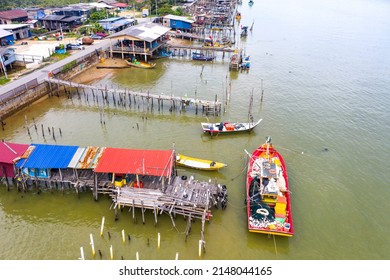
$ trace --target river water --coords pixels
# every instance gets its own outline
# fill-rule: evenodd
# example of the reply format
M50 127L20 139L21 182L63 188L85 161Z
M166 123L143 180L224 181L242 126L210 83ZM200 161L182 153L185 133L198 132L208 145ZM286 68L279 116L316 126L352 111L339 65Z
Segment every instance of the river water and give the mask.
M133 224L131 213L126 208L115 222L109 198L101 196L98 202L94 202L91 193L83 193L79 198L72 192L17 193L15 189L7 192L4 186L0 190L0 259L76 259L80 257L80 246L84 248L86 259L100 259L99 253L92 257L89 234L94 236L95 249L102 251L102 259L109 259L112 244L115 259L136 259L136 251L143 260L172 260L178 252L179 258L188 260L281 259L293 260L390 259L389 213L390 187L389 172L390 106L390 2L385 0L336 0L298 1L262 0L249 7L246 0L238 9L242 12L241 25L254 25L248 36L236 43L251 57L251 68L248 73L228 72L229 57L219 54L214 63L199 63L184 57L158 59L156 70L128 69L119 70L94 83L115 87L214 100L216 95L225 103L226 92L232 92L221 116L209 120L247 121L250 96L253 91L253 115L255 119L262 118L262 123L251 134L211 137L202 134L200 123L207 118L193 109L182 112L170 112L167 104L161 111L148 112L142 102L125 107L111 105L104 109L104 126L100 122L101 114L90 92L88 101L84 98L53 97L40 102L7 119L6 130L0 132L1 137L7 141L22 143L44 143L86 146L90 145L145 149L174 149L183 154L225 162L229 166L216 173L179 169L180 174L193 175L200 180L213 180L228 186L229 200L226 210L215 209L205 231L206 253L198 257L201 221L194 222L190 237L185 241L186 222L178 216L174 228L168 215L161 215L156 227L151 211L146 212L146 223ZM284 156L289 174L295 233L293 238L273 237L247 232L245 203L245 150L251 152L262 143L269 134L274 144ZM56 141L35 132L32 125L33 117L38 126L61 128L62 136L57 135ZM104 236L98 236L103 215L105 219ZM26 114L29 121L31 136L27 134L24 124ZM122 230L132 238L123 243L121 234ZM157 248L158 232L161 237L161 247ZM263 102L260 102L262 87L264 91ZM142 218L138 210L138 222Z

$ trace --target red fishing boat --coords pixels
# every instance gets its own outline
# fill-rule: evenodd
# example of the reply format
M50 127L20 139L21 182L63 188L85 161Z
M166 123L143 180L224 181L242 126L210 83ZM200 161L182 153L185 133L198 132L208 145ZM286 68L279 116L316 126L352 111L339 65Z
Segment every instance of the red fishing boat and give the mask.
M285 163L283 158L277 150L273 146L271 142L271 137L267 137L266 142L259 147L251 154L245 151L250 157L248 164L246 187L246 198L248 221L248 228L250 232L292 237L294 233L292 214L291 209L290 194L288 180L288 176Z

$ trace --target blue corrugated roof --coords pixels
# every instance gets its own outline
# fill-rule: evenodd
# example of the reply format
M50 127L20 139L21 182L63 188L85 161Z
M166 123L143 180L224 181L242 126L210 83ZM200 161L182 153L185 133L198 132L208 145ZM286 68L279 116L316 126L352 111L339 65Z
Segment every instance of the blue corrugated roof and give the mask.
M66 146L56 145L34 144L31 145L36 147L31 154L27 159L19 161L16 166L18 168L68 168L68 166L79 146Z

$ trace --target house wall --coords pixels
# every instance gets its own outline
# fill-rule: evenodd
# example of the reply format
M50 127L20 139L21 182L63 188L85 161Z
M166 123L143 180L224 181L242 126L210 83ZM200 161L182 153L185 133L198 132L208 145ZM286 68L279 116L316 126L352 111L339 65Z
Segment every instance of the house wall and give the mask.
M172 19L163 19L163 25L169 27L173 29L191 29L191 24L183 21Z
M11 19L0 18L0 24L11 24L16 22L21 23L19 22L24 22L28 20L28 19L27 15L26 17L23 17Z
M9 49L8 50L8 51L2 55L2 58L1 56L3 62L5 66L7 66L11 64L16 61L15 55L13 50Z
M0 24L12 24L12 20L11 20L0 18Z
M5 37L1 38L0 39L0 46L3 46L12 45L14 41L14 37L12 34Z
M15 176L14 169L13 165L11 164L4 163L0 163L0 177L3 177L4 175L3 171L4 169L7 176L7 178L13 178Z
M26 28L12 29L14 30L8 29L7 30L7 31L13 33L13 36L14 40L18 40L27 38L31 37L31 33L29 27L24 27Z
M31 168L23 168L22 171L25 174L30 176L31 177L44 178L46 179L50 177L50 171L49 169Z

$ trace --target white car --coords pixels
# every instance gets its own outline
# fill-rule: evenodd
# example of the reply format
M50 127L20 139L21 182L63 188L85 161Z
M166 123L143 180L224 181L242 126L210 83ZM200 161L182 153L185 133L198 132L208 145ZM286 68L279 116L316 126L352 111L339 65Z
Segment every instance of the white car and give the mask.
M84 50L85 48L85 47L79 44L71 44L73 43L69 44L65 47L68 49L73 50Z

